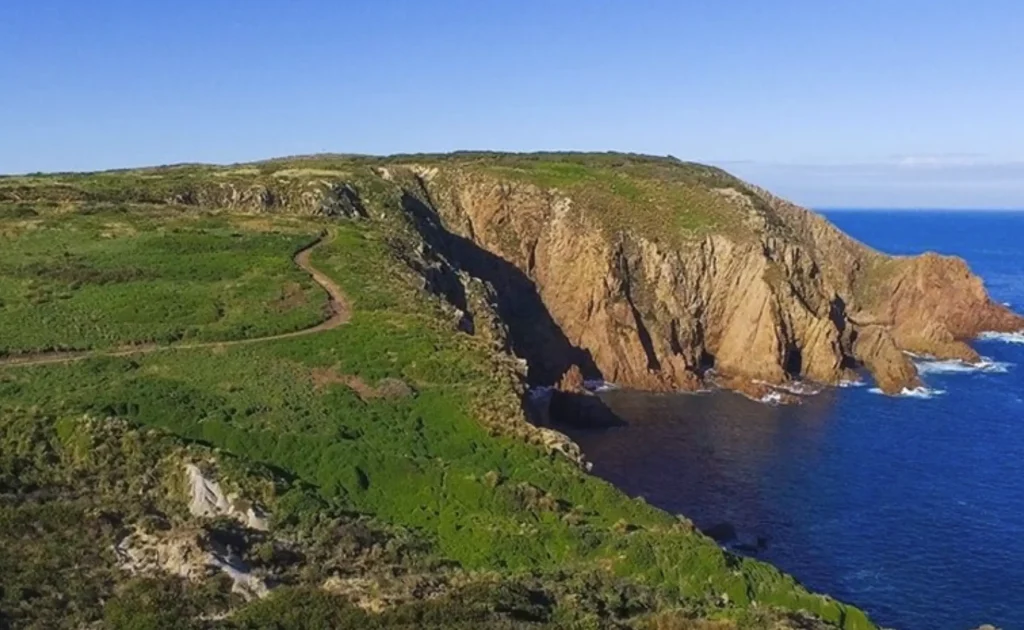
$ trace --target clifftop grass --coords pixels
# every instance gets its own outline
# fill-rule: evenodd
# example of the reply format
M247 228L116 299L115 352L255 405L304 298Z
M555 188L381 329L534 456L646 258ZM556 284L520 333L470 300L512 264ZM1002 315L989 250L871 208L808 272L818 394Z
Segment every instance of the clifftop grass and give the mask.
M0 355L60 349L108 348L134 344L237 339L265 336L312 326L323 318L322 290L290 260L293 252L311 241L313 236L282 219L257 225L240 222L233 224L192 216L121 213L100 215L63 214L0 224Z
M194 205L252 210L300 210L313 215L320 209L313 200L334 186L349 185L362 193L383 188L376 168L413 165L488 176L494 179L527 183L570 196L611 231L632 230L650 238L675 244L711 233L743 234L748 209L732 195L719 190L731 188L746 196L746 185L718 168L666 158L628 154L569 153L508 154L476 152L448 154L399 155L385 157L325 155L282 159L228 167L188 165L85 174L62 174L0 178L0 213L30 204L55 206L88 203L133 203Z

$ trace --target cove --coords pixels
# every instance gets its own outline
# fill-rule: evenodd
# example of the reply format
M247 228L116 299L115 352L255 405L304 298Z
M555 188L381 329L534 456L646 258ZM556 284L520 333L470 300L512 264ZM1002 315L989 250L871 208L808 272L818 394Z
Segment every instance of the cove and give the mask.
M601 393L603 401L623 421L621 426L598 429L563 429L579 444L599 476L663 509L686 515L704 529L726 522L735 528L741 552L771 562L812 588L864 608L882 625L907 630L962 630L990 622L1006 630L1024 627L1024 432L1024 345L1012 336L975 341L974 346L988 361L978 367L918 360L929 392L918 397L885 397L864 386L827 390L795 406L768 406L731 393L658 395L616 390ZM963 256L997 300L1024 306L1024 214L979 212L849 212L828 215L846 232L889 254L912 254L930 250Z

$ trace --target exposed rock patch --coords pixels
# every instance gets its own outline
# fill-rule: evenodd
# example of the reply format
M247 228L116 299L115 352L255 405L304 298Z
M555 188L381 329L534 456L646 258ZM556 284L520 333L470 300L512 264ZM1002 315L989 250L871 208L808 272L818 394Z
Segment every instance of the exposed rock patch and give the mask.
M531 430L539 437L540 445L547 451L565 457L573 463L583 469L589 471L592 467L592 463L586 461L581 449L577 444L564 434L553 429L545 427L537 427Z
M211 573L222 572L229 576L233 583L232 590L248 599L264 596L270 591L265 582L254 574L241 558L231 550L212 539L207 531L200 528L180 527L160 532L150 533L138 528L119 542L114 550L121 568L135 574L154 574L165 573L196 582L206 579Z
M190 491L189 510L193 516L212 518L223 516L233 519L246 526L255 530L266 531L269 527L268 515L255 505L233 494L225 494L218 482L205 475L197 465L189 463L185 467Z

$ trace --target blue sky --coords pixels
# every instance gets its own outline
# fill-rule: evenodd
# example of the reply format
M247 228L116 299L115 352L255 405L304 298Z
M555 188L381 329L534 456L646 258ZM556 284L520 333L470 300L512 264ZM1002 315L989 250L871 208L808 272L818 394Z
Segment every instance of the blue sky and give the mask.
M389 153L465 149L532 150L561 149L638 151L715 163L804 204L822 206L1024 207L1024 4L1016 0L703 1L519 0L515 2L450 1L186 0L151 2L119 0L4 0L0 19L0 173L83 170L189 161L230 162L313 152Z

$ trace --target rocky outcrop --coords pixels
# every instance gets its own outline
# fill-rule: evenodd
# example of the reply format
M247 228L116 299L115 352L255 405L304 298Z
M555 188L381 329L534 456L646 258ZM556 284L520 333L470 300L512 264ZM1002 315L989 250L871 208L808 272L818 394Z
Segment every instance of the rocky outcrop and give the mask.
M189 511L194 516L212 518L223 516L230 518L254 530L265 531L269 529L268 515L256 505L234 494L225 494L219 482L204 474L197 464L187 463L185 467L189 490Z
M137 528L117 544L114 550L119 566L124 570L134 574L147 575L170 574L197 583L213 573L222 572L232 580L232 591L247 599L267 596L270 590L264 580L253 573L249 566L231 549L218 541L202 528L179 527L157 532L148 532Z
M690 390L703 387L712 373L718 383L760 397L765 387L803 380L832 385L855 378L857 369L869 370L882 390L892 394L921 384L908 352L977 362L978 356L964 341L984 330L1010 331L1024 328L1024 319L992 301L962 260L930 254L902 259L881 254L847 237L823 218L737 180L715 190L729 210L721 228L668 237L656 232L610 225L583 195L453 167L424 171L411 165L404 181L397 166L388 170L394 181L404 182L405 208L415 219L428 244L461 271L486 281L495 293L495 311L508 329L510 350L527 359L534 384L553 384L575 363L585 376L647 390Z
M246 535L260 536L269 530L269 516L254 504L233 493L225 493L220 483L194 463L184 463L184 469L189 513L196 518L184 523L154 519L159 526L136 526L115 545L114 551L119 567L128 572L141 575L171 574L196 583L215 573L223 573L232 580L232 591L247 599L266 596L270 590L263 577L256 575L239 552ZM224 531L210 526L218 518L232 519L241 526L237 532Z
M586 428L596 428L622 425L623 421L612 411L600 397L586 388L582 372L578 366L572 365L561 378L553 390L549 392L548 411L551 420L557 423Z
M309 215L330 216L342 216L352 218L366 218L368 214L356 189L350 184L333 182L329 180L315 180L293 181L288 178L276 178L270 182L254 184L225 182L214 184L208 183L185 185L179 190L167 194L160 200L168 204L220 208L250 213L291 212Z

